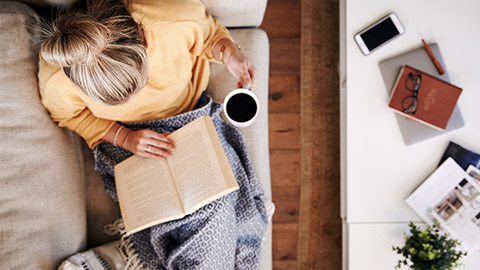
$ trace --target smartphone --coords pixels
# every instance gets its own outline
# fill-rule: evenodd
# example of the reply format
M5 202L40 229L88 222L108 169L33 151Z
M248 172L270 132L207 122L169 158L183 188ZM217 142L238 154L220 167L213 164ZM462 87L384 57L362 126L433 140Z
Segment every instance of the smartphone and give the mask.
M404 33L405 30L398 17L395 13L390 13L369 26L358 33L354 37L356 42L364 55L368 55L372 52L393 39Z

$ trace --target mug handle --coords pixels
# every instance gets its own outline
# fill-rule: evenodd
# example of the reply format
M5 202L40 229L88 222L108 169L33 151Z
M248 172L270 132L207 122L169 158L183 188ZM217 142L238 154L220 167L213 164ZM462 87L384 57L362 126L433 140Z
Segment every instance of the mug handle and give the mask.
M249 90L249 84L244 83L242 86L243 89Z

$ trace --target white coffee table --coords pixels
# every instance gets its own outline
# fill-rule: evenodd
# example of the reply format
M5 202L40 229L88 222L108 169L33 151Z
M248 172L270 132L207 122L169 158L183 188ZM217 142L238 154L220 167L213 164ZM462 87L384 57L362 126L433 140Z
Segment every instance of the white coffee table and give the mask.
M403 231L407 231L409 221L419 222L423 221L404 203L405 198L434 171L450 140L480 153L480 1L425 0L421 1L340 0L341 45L340 52L341 69L340 82L341 86L342 186L342 217L344 221L344 269L392 269L399 257L391 250L391 245L400 245L403 241ZM388 95L378 65L380 61L419 47L422 39L430 43L438 43L452 83L464 89L458 103L465 121L465 127L410 146L404 144L394 114L387 106ZM355 33L389 12L396 12L406 29L403 35L368 56L362 55L353 38ZM464 261L466 269L480 269L480 251L471 252Z

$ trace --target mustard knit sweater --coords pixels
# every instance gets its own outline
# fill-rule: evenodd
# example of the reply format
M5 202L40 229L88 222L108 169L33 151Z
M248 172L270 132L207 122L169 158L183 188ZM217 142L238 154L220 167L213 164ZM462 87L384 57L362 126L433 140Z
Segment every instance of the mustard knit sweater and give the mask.
M42 104L46 107L54 121L58 122L59 126L66 127L74 131L83 137L91 148L101 142L103 137L116 121L129 122L148 121L175 115L187 111L192 110L200 97L202 92L206 89L210 72L209 67L209 61L216 61L213 56L213 46L222 38L231 38L227 29L207 13L202 3L197 0L175 0L147 1L133 1L129 7L132 17L139 23L143 24L147 45L147 55L149 66L148 81L145 87L136 95L127 102L121 105L109 106L97 103L87 95L67 77L62 68L50 65L40 58L39 65L39 85Z

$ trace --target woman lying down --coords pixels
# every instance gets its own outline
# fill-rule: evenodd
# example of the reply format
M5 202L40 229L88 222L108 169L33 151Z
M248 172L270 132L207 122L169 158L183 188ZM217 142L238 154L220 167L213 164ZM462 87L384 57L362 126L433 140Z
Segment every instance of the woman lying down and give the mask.
M220 118L221 106L204 94L208 84L210 61L224 64L240 85L247 84L254 89L257 75L256 69L237 47L226 28L206 13L204 5L199 0L132 1L128 4L113 0L91 1L77 1L50 26L43 29L44 37L40 53L39 82L42 102L59 126L66 127L81 135L93 150L97 172L103 176L107 193L117 200L113 171L115 165L133 154L147 158L160 159L170 156L175 149L175 142L168 138L167 134L202 116L208 116L212 118L240 188L235 192L216 200L184 218L154 226L122 239L124 248L130 248L129 265L145 269L254 269L258 267L262 238L268 225L264 202L260 198L263 194L246 151L245 142L240 133Z

